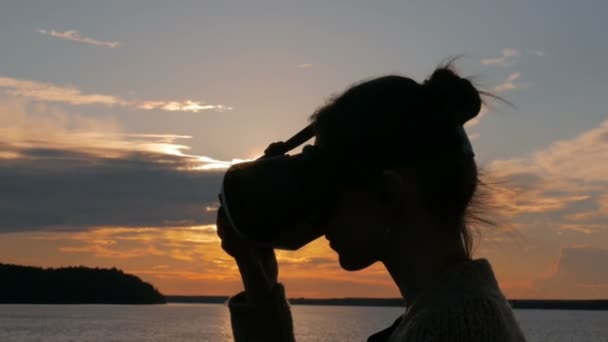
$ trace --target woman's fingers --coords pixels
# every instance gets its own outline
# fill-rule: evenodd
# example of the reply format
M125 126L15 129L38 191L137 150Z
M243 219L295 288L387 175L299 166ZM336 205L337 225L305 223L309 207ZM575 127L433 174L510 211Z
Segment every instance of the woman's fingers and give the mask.
M245 289L249 299L254 302L259 298L263 299L267 297L277 283L278 270L278 266L275 253L271 244L267 243L261 243L248 240L239 234L230 223L224 209L221 205L217 213L216 223L218 236L221 240L221 248L228 254L234 258L239 268Z
M224 208L220 206L217 213L217 233L221 241L221 248L228 254L234 258L241 264L256 264L260 266L264 269L264 273L268 273L271 278L276 278L278 271L278 267L273 247L271 243L266 242L252 241L245 238L238 233L230 223L225 213Z
M224 251L233 256L232 252L234 248L234 238L230 236L230 230L233 228L229 226L229 222L226 217L223 207L218 208L216 223L218 237L221 239L221 246Z
M218 211L216 223L217 231L218 236L223 240L242 240L242 239L235 230L232 226L225 213L225 212L221 206Z
M216 221L216 225L217 233L221 240L222 239L223 239L225 234L224 233L226 224L227 224L223 207L220 206L217 213Z
M218 236L221 240L221 248L233 257L238 258L243 257L249 248L250 242L246 241L240 236L238 234L231 225L225 213L224 208L219 206L216 223Z

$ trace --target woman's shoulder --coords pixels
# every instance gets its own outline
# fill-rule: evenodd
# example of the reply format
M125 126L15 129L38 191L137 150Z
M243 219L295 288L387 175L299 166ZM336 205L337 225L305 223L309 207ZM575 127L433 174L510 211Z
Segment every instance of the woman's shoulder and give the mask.
M394 331L390 341L451 341L455 342L462 341L494 341L515 342L525 341L524 337L509 305L504 299L488 294L479 294L467 296L443 306L433 306L422 308L410 315L406 314L400 325Z
M475 291L456 292L448 295L439 295L431 300L418 302L417 307L412 309L408 316L414 321L430 322L439 321L469 320L481 322L505 315L512 315L512 310L510 305L506 298L500 292L492 291L481 290Z
M437 305L446 305L454 302L471 301L495 300L500 301L505 299L500 289L491 265L487 259L474 259L460 263L452 267L439 276L422 296L420 302L438 302Z
M523 336L508 302L500 290L488 261L484 259L472 260L449 271L441 278L439 283L415 301L407 311L400 325L396 328L390 341L520 341L524 341Z
M497 315L512 315L512 311L509 303L500 289L489 261L485 259L470 260L447 271L441 276L431 288L420 296L408 311L411 315L426 320L431 320L435 319L444 320L461 317L462 319L469 318L477 321L491 319Z

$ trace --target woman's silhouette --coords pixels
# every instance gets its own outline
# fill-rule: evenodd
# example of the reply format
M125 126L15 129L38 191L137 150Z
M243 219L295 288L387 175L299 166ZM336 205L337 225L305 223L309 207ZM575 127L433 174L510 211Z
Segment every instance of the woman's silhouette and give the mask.
M369 341L525 341L508 303L498 286L489 262L484 259L472 259L471 234L467 225L475 213L475 195L479 181L474 155L463 128L464 124L478 115L482 104L479 91L466 79L460 77L448 66L439 67L423 84L402 76L386 76L357 84L318 110L311 118L315 128L315 145L333 158L341 169L340 194L326 227L326 237L338 255L341 267L350 271L361 270L378 261L382 262L398 287L406 303L406 311L392 326L369 337ZM238 238L220 208L217 223L223 249L235 259L241 273L245 290L229 300L234 337L236 341L294 341L291 317L283 286L277 281L278 269L274 251L269 247L263 247Z

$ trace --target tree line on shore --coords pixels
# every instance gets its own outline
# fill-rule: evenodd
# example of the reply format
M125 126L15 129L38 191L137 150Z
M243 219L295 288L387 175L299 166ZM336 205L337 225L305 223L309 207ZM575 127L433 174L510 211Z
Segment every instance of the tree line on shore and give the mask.
M102 268L90 268L82 266L73 267L47 268L6 264L0 263L0 303L23 304L155 304L167 303L165 297L152 285L133 275L125 273L117 268L106 269Z

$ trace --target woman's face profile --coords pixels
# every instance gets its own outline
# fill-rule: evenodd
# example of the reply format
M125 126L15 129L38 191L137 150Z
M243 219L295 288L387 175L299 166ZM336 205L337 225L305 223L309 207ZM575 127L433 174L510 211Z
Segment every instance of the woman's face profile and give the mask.
M328 222L326 237L329 241L331 248L337 252L341 267L346 270L353 271L364 269L379 260L380 252L385 243L384 208L378 199L374 197L369 189L359 188L349 188L341 192L338 196L335 209Z

